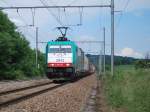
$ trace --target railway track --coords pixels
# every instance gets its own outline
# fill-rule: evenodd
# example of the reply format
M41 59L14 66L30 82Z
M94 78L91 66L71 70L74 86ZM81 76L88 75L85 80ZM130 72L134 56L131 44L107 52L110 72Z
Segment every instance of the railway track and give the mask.
M0 92L0 109L8 106L9 105L17 103L22 101L36 96L49 91L56 89L67 84L68 83L55 84L51 82L47 82L45 83L39 84L26 87L15 89L2 92Z

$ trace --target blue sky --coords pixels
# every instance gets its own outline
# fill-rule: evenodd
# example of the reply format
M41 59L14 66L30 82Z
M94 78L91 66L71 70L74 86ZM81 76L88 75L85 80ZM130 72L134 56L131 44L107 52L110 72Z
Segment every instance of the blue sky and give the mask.
M117 51L119 51L124 48L131 48L136 52L140 54L136 54L140 56L141 55L145 55L146 52L150 52L150 12L149 14L150 10L148 9L141 9L132 12L129 12L125 13L123 17L119 27L116 32L116 45Z
M134 57L139 58L144 58L145 53L150 52L150 0L129 0L129 4L124 8L127 4L128 0L115 0L115 11L122 11L122 17L120 13L116 13L115 16L115 54L117 55ZM76 40L80 41L89 40L89 41L98 40L103 41L103 36L102 28L105 27L106 29L106 53L110 55L110 8L104 8L102 9L98 8L96 9L83 9L83 25L81 26L71 27L68 33L68 37L72 40ZM49 41L58 37L59 32L54 28L60 25L58 23L55 19L46 9L42 10L38 9L35 14L35 26L39 26L39 41ZM16 10L5 10L4 12L8 14L9 18L18 26L23 26L27 24L32 24L32 17L31 10L19 10L19 15ZM57 18L61 17L60 21L61 20L63 24L79 24L79 9L66 9L64 13L64 9L56 10L50 10ZM105 4L109 4L111 0L54 0L42 0L49 5L67 5L69 4L78 5ZM0 0L0 6L29 6L42 5L40 0L33 0L32 2L29 0ZM33 49L35 46L35 27L19 27L18 30L23 33L30 42ZM96 53L100 51L101 49L99 44L95 44L93 43L89 44L77 44L83 48L85 52L91 52ZM44 52L45 44L40 44L39 49ZM121 17L121 21L118 23Z

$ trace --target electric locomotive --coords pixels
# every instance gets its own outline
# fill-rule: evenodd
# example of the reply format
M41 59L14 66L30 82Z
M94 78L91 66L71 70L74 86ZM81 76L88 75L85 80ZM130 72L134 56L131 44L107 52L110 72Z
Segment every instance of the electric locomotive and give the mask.
M94 72L94 67L89 61L85 54L82 50L82 49L77 46L74 42L69 40L63 35L64 36L60 37L54 41L51 41L47 43L46 50L46 55L47 69L46 73L48 78L53 79L69 79L73 80L79 77L82 77L87 75L93 72Z

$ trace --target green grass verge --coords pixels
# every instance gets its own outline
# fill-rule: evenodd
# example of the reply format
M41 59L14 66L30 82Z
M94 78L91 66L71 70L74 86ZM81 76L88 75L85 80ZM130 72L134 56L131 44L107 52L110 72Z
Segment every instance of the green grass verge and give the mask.
M116 109L120 108L124 109L128 112L150 112L150 70L139 69L137 70L132 66L118 66L117 68L116 66L115 74L112 78L112 76L108 74L103 78L105 83L104 85L105 93L107 97L108 102L112 107Z

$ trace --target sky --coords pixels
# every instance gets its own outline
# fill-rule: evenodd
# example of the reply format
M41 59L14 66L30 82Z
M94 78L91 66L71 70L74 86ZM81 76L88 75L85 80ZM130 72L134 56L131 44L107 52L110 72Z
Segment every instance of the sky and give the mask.
M35 27L39 27L39 41L44 42L54 40L58 37L60 33L56 29L56 27L60 26L59 21L64 25L72 25L68 31L67 36L70 40L81 41L103 41L103 29L105 26L106 32L106 54L110 54L111 42L111 27L110 8L99 8L83 9L78 9L39 9L33 10L29 9L9 10L2 10L7 14L11 21L13 21L18 27L18 31L23 33L29 42L31 47L35 49ZM144 58L145 54L150 51L150 0L115 0L115 55L132 57L139 58ZM110 0L40 0L25 0L0 0L0 7L11 6L32 6L43 5L42 3L50 5L106 5L110 5ZM77 43L86 53L90 53L95 54L102 52L102 43L94 43ZM39 44L39 49L43 52L45 52L45 48L46 44ZM33 18L32 14L35 14L34 19L34 27L27 26L33 24ZM80 24L80 17L82 17L82 25L77 27L77 24Z

